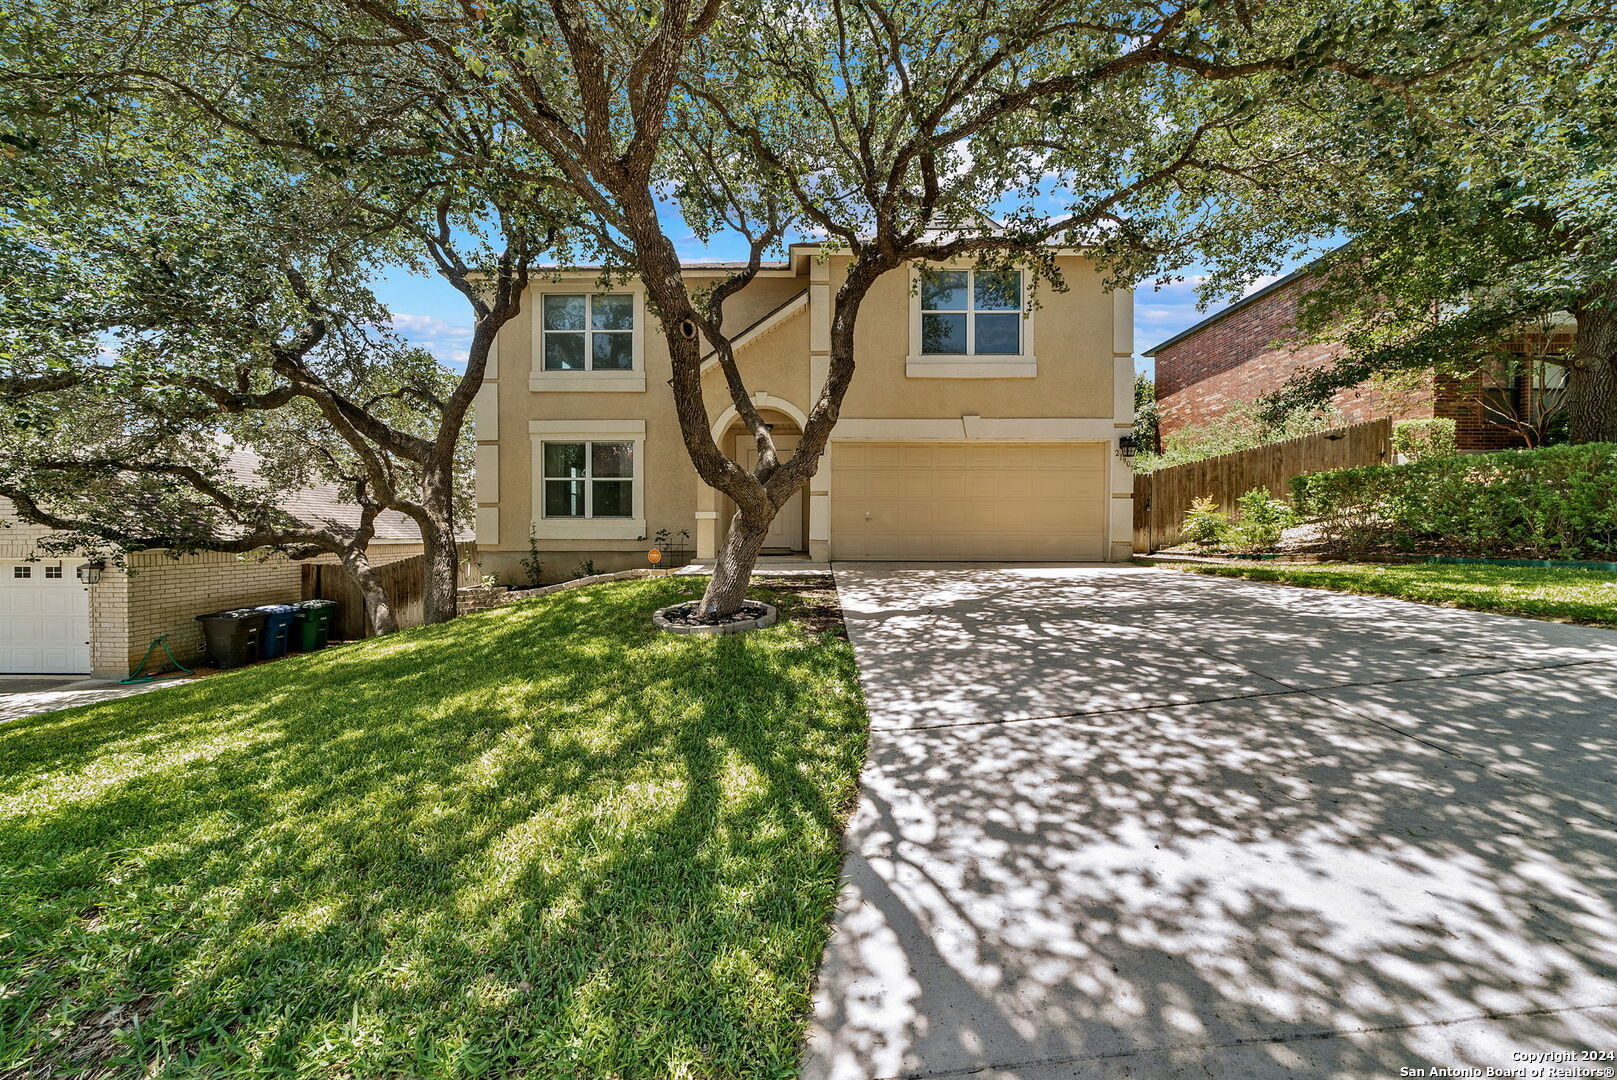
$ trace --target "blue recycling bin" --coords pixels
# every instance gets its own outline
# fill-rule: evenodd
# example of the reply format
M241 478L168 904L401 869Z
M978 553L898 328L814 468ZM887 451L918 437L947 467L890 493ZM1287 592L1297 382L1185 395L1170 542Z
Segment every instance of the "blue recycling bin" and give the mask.
M259 605L252 610L266 614L266 620L260 643L260 655L264 660L284 656L289 650L292 623L297 609L294 605L286 604Z

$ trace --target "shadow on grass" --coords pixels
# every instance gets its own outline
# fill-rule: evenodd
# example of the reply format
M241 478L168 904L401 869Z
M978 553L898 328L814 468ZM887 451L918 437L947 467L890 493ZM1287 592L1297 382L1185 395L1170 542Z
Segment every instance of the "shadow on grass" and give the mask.
M42 1076L67 1063L103 1068L106 1075L381 1075L790 1076L836 886L841 826L863 754L864 720L846 644L793 626L717 640L653 634L648 611L694 594L700 583L681 578L568 592L422 630L87 709L17 721L0 730L0 988L0 1070Z

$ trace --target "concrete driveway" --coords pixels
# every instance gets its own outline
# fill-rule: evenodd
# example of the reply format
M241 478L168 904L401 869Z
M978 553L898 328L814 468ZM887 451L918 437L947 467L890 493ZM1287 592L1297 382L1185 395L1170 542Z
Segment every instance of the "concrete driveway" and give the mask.
M1534 1071L1533 1054L1617 1051L1617 633L1144 568L1010 569L842 565L835 570L874 725L861 802L847 839L846 886L822 971L804 1075L812 1080L923 1076L1039 1080L1074 1077L1397 1077L1436 1067ZM1611 1057L1559 1065L1617 1068Z
M134 695L179 684L187 680L176 679L126 686L112 680L92 679L77 675L61 676L9 676L0 676L0 722Z

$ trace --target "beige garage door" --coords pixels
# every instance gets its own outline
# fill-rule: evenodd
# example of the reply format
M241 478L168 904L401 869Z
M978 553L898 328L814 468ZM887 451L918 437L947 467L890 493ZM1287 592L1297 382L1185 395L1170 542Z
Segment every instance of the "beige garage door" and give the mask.
M879 560L1084 561L1105 559L1107 527L1106 445L1102 444L958 443L838 443L833 454L831 551L834 558Z

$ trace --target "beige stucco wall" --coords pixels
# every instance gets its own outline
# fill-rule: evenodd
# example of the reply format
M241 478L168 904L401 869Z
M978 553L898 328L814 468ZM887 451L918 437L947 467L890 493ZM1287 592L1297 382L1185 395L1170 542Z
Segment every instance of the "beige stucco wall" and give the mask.
M960 426L963 418L1086 421L1081 438L1112 443L1132 420L1132 326L1121 326L1133 310L1129 293L1107 294L1097 271L1081 256L1063 255L1058 261L1069 288L1058 293L1045 284L1037 290L1030 340L1038 371L1033 378L920 378L907 371L913 305L909 272L893 272L877 283L861 310L856 343L858 368L842 411L838 432L870 434L871 421L947 419ZM684 529L710 544L722 531L730 507L699 484L685 452L667 385L672 369L660 329L650 317L643 328L644 392L583 392L530 389L541 283L531 288L522 314L500 333L491 379L478 401L478 540L484 571L512 584L525 580L518 561L527 551L533 514L533 422L643 420L644 535ZM728 304L727 325L736 332L806 289L811 302L737 354L750 392L782 422L807 412L824 376L831 298L845 276L846 256L827 261L800 260L799 274L761 277ZM571 576L578 561L589 558L600 571L645 565L646 539L582 539L538 538L546 581ZM829 462L811 484L810 554L822 557L829 498ZM709 420L718 421L732 404L716 365L705 377ZM1112 557L1128 556L1127 506L1114 506ZM1114 497L1125 502L1133 489L1126 467L1118 463L1112 483ZM1006 438L1033 438L1028 432L1055 430L1025 423ZM1070 422L1058 437L1076 438Z
M1062 256L1057 261L1070 289L1063 294L1041 285L1034 297L1040 306L1032 313L1032 350L1039 363L1035 378L978 379L910 378L905 371L910 344L911 297L909 275L891 272L876 283L861 309L856 334L857 373L844 402L842 417L958 417L969 414L991 417L1110 417L1112 413L1112 299L1102 290L1100 277L1084 259ZM844 260L833 261L829 285L833 294L844 277Z

